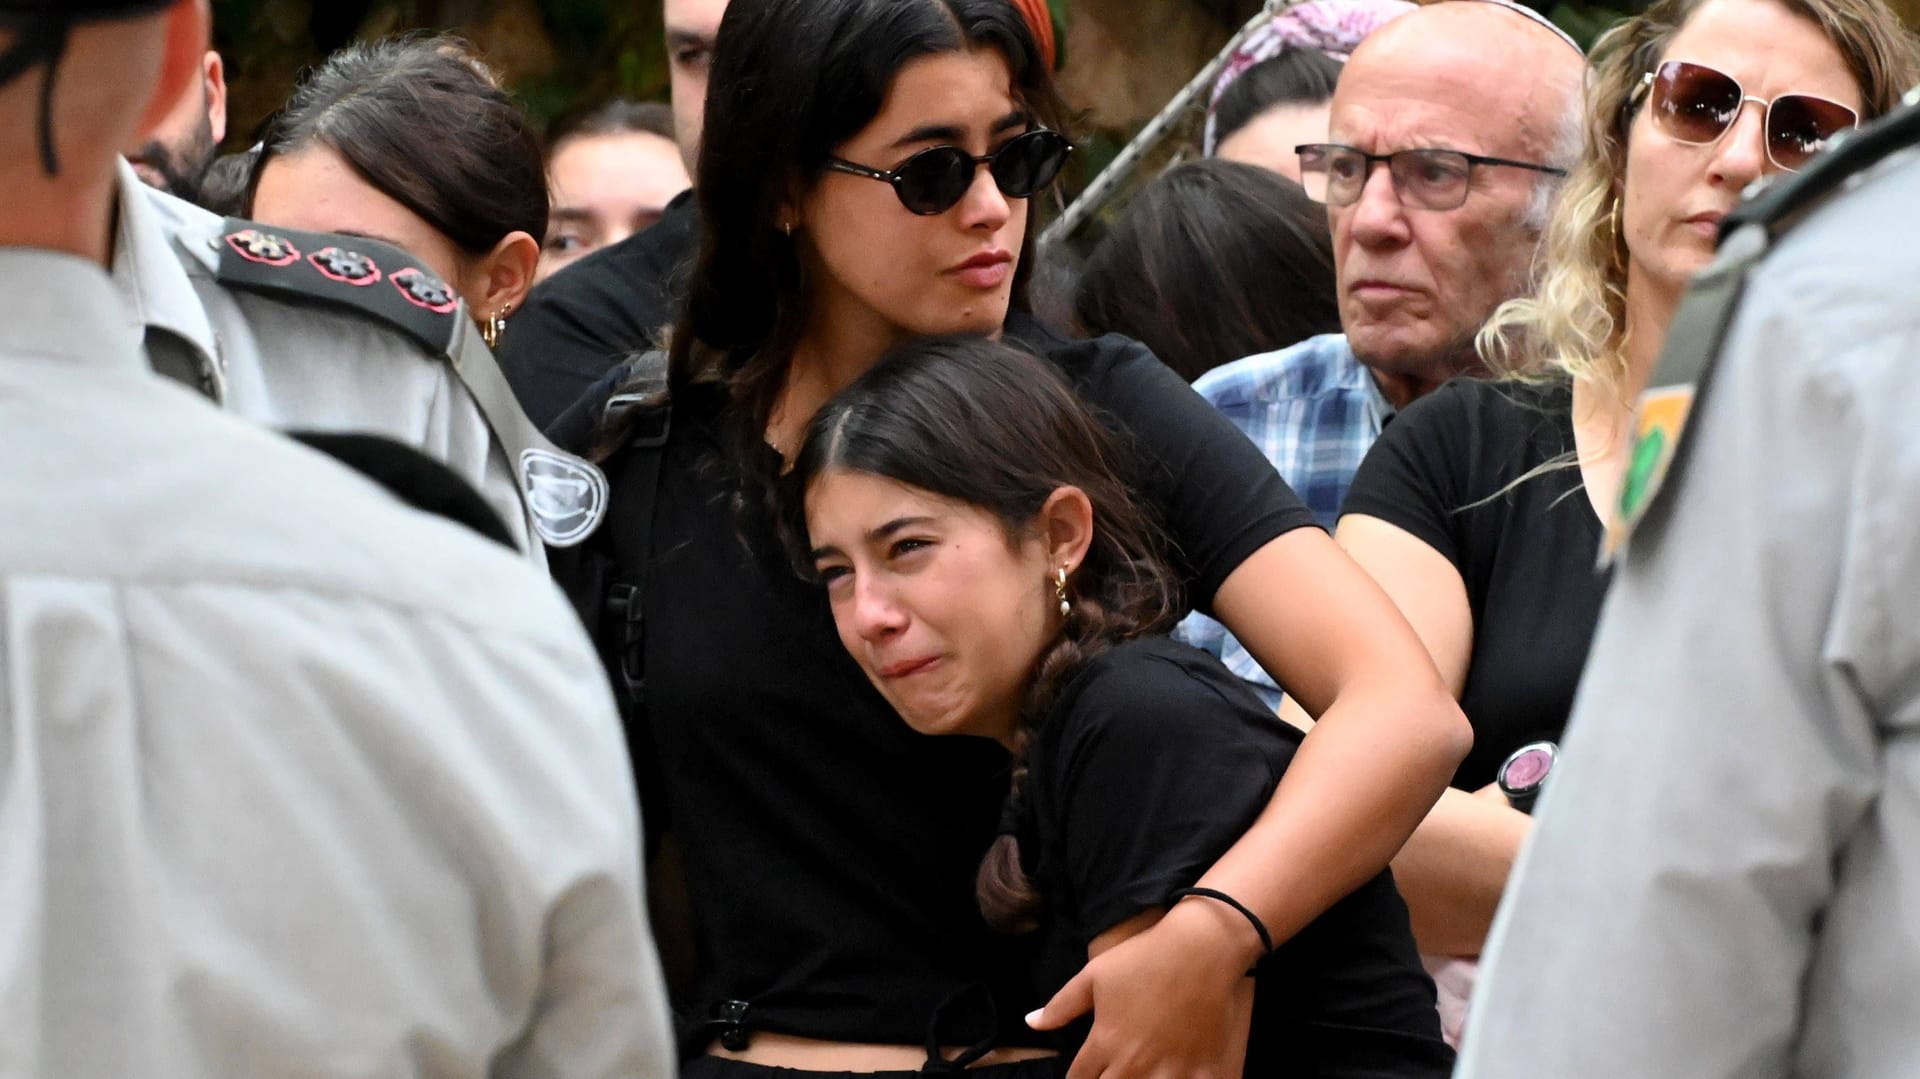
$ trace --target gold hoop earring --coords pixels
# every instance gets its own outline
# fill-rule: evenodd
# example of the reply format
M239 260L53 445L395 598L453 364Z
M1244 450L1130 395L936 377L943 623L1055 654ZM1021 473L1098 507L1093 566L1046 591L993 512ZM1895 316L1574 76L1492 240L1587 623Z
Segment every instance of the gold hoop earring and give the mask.
M483 321L481 325L481 333L484 341L490 349L495 349L506 328L506 318L511 310L511 304L504 306L491 317Z
M1609 216L1609 227L1611 256L1616 265L1624 265L1625 260L1623 253L1625 244L1622 217L1622 200L1620 195L1616 194L1613 200Z
M1067 592L1068 573L1066 567L1062 566L1057 568L1053 577L1053 585L1055 594L1058 601L1060 615L1064 618L1069 617L1071 612L1071 605Z

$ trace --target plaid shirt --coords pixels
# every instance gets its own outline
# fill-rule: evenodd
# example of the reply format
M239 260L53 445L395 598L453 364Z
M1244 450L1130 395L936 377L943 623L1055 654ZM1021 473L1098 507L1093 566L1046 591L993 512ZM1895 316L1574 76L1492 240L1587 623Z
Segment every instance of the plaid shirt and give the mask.
M1332 530L1358 465L1394 412L1366 367L1356 359L1343 334L1319 335L1280 351L1242 359L1208 373L1195 383L1195 389L1256 443L1325 529ZM1232 672L1258 688L1273 706L1279 703L1279 688L1246 650L1216 621L1194 613L1178 627L1177 636L1218 656Z

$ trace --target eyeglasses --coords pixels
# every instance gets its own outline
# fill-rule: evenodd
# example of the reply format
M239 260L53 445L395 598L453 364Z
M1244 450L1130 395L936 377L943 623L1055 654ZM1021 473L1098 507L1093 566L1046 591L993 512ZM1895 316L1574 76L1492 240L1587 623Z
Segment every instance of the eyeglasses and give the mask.
M1652 123L1658 131L1679 142L1698 145L1714 144L1733 127L1746 101L1763 105L1766 152L1773 164L1786 171L1797 171L1833 137L1858 125L1858 115L1852 108L1822 97L1798 93L1783 94L1769 101L1745 94L1743 87L1731 76L1707 66L1684 61L1668 61L1644 75L1635 97L1650 90Z
M1421 208L1433 210L1451 210L1463 205L1469 190L1472 168L1482 166L1521 168L1563 178L1565 170L1541 164L1472 154L1448 149L1409 149L1387 154L1371 154L1349 146L1337 144L1307 144L1294 147L1300 162L1303 188L1313 200L1333 206L1350 206L1359 200L1376 161L1386 163L1398 199Z
M828 158L826 168L891 184L901 203L915 215L929 216L943 213L958 204L972 185L978 165L986 164L999 191L1008 198L1028 198L1053 182L1073 148L1069 140L1052 130L1034 129L1013 138L991 154L976 156L952 144L917 152L892 171L879 170L837 158Z

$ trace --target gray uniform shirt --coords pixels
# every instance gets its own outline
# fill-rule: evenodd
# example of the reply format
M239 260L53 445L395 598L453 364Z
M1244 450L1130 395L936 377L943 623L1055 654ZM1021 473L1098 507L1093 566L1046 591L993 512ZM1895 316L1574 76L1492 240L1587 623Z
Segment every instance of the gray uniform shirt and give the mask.
M1913 294L1920 265L1920 157L1903 155L1790 231L1756 272L1686 439L1690 455L1660 497L1668 503L1632 539L1615 578L1556 771L1493 931L1458 1073L1464 1077L1909 1079L1920 1074L1920 590L1920 307Z
M149 188L122 161L113 279L156 367L175 372L210 372L209 393L228 410L275 428L377 434L399 441L444 463L483 494L523 549L544 566L544 549L534 541L526 503L509 454L449 357L431 354L411 338L349 308L318 303L306 305L229 289L214 278L225 223L200 208ZM479 344L461 363L493 363Z
M564 601L522 558L453 524L406 509L355 474L217 409L146 368L140 334L101 268L74 257L0 250L0 454L0 793L0 1076L38 1079L569 1076L666 1078L674 1072L662 983L642 909L637 808L621 733L601 670Z

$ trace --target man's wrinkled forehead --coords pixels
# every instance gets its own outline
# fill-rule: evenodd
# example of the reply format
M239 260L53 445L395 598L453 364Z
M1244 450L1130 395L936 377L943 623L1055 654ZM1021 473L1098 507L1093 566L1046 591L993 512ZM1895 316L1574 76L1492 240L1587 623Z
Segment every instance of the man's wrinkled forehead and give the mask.
M1584 63L1580 53L1559 34L1488 0L1447 0L1398 19L1363 41L1341 74L1333 100L1331 125L1335 141L1386 141L1394 144L1362 146L1375 152L1439 146L1502 155L1531 146L1543 133L1556 130L1559 114L1577 95Z

